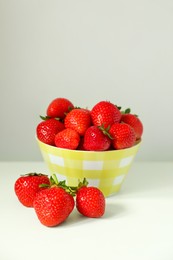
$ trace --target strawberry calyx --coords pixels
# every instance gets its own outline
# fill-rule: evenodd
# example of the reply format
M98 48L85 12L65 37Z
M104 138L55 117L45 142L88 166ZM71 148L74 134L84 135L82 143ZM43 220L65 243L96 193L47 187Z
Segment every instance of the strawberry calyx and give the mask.
M58 181L58 179L56 175L57 174L52 174L50 177L50 185L46 184L40 184L39 187L51 188L52 187L59 187L63 188L66 192L73 196L77 195L76 194L77 187L73 187L66 185L66 181L65 180L61 181Z
M121 110L122 107L120 106L114 105L119 109L117 110Z
M40 118L45 121L52 118L53 117L45 116L40 115ZM56 117L54 119L58 120L59 122L60 120L60 118Z
M65 190L73 196L76 196L78 190L82 187L86 187L88 186L88 182L86 178L84 178L83 181L79 181L78 185L76 186L69 186L65 185ZM64 187L65 181L62 181L61 183L60 181L61 185L63 185Z
M79 181L78 185L76 186L69 186L66 184L66 180L60 181L58 181L58 179L56 175L57 174L52 174L50 177L50 185L48 184L44 184L44 183L39 185L40 188L44 188L59 187L63 188L66 192L73 196L73 197L76 196L77 191L82 187L87 186L88 184L88 182L85 177L83 180L84 181Z
M28 173L20 175L23 177L32 176L40 176L38 177L45 176L49 176L47 174L39 173L34 172L32 173Z
M130 114L131 110L132 109L128 108L123 111L120 112L123 114Z
M79 106L75 106L73 107L68 107L68 112L63 113L66 115L70 112L75 109L84 109L88 110L87 106L86 108L83 108Z
M82 182L80 180L79 182L77 188L76 186L77 190L81 188L81 187L85 187L88 186L88 182L86 178L84 178Z
M46 116L44 116L40 115L39 117L43 120L47 120L51 118L52 117Z
M132 109L128 108L123 111L120 112L123 114L131 114L131 110ZM132 114L137 117L139 116L136 114Z
M67 112L64 112L65 116L67 116L67 114L73 110L74 109L80 109L80 107L75 106L77 107L72 107L70 106L69 105L68 110Z
M86 178L84 178L83 181L79 181L78 185L76 186L70 186L66 185L65 180L64 181L60 181L59 184L60 187L64 188L66 192L67 192L73 196L76 196L77 192L81 187L85 187L88 186L88 182Z

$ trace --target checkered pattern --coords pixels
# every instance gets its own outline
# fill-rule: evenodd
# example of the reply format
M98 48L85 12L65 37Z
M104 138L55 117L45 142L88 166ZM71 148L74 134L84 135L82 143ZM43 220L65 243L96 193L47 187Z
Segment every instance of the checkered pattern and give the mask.
M43 157L49 169L51 174L54 173L56 174L59 180L66 180L68 185L73 186L78 185L79 180L83 180L84 176L86 178L90 185L95 186L102 190L105 196L108 196L117 192L118 192L128 172L134 158L138 150L140 143L130 148L122 150L99 152L82 151L62 149L44 144L38 140L38 143Z

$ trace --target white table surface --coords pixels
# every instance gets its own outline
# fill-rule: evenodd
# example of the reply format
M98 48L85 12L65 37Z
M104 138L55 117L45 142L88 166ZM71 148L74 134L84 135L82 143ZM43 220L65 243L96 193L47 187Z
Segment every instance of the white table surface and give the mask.
M106 199L106 212L103 218L97 219L91 219L81 216L75 209L66 222L59 226L52 228L48 228L39 223L33 208L26 208L19 203L14 193L14 184L16 179L22 174L29 172L40 172L49 173L44 162L0 162L0 260L52 260L59 259L63 260L78 259L141 260L173 260L173 162L134 162L120 192L116 195Z

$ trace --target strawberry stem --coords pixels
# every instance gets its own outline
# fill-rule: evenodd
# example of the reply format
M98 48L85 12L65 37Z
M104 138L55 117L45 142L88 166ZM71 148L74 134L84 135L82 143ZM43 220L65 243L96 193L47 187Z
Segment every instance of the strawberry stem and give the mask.
M110 128L110 126L109 124L107 128L104 127L104 123L103 125L97 127L103 132L103 134L107 136L111 139L113 139L109 132Z

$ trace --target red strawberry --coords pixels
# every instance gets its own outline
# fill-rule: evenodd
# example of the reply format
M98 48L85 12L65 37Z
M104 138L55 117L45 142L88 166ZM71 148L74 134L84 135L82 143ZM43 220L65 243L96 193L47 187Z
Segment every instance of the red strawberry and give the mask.
M84 137L84 139L83 146L85 150L98 151L103 151L108 150L111 144L111 140L108 135L108 133L101 127L94 126L90 126L86 131Z
M70 128L76 130L80 135L84 135L84 134L86 130L91 124L91 120L90 111L86 109L81 108L77 108L72 110L67 114L67 115L64 121L64 123L66 128Z
M82 186L84 187L79 188L76 195L76 207L79 212L83 215L87 217L94 218L98 218L104 215L105 209L105 198L102 192L96 187L90 187Z
M113 139L112 142L112 146L113 144L114 149L123 149L131 147L135 144L136 139L134 130L130 125L123 123L116 123L112 125L109 131L109 132Z
M101 101L95 105L92 109L91 112L91 116L93 124L98 126L102 126L102 125L106 128L114 123L120 122L121 117L121 113L117 106L111 103L112 102L105 101Z
M67 128L58 133L57 134L55 137L55 145L60 148L72 149L73 150L77 149L78 146L80 141L80 136L77 131L74 130L69 128Z
M15 193L19 200L24 206L29 207L33 207L33 202L37 193L43 189L38 186L41 184L45 184L49 185L50 183L48 176L43 174L30 173L22 176L17 179L14 186Z
M142 137L143 131L143 125L141 121L138 117L139 116L130 113L130 109L129 111L128 109L129 113L122 114L121 121L125 123L130 125L134 130L136 135L136 140L140 139Z
M85 150L83 146L84 140L84 136L81 136L79 144L77 148L79 150Z
M56 226L65 221L72 211L74 207L74 200L73 196L66 192L64 188L55 186L51 186L53 187L48 188L37 193L36 197L34 201L34 208L38 218L41 223L46 226L51 227Z
M54 99L49 105L47 109L47 116L50 117L64 119L66 115L70 110L74 108L74 106L71 101L65 98L59 98L61 97Z
M57 120L53 118L40 122L37 126L36 131L38 139L44 143L48 144L49 145L55 145L54 138L55 140L55 135L60 131L61 131L65 128L63 123L58 120Z

